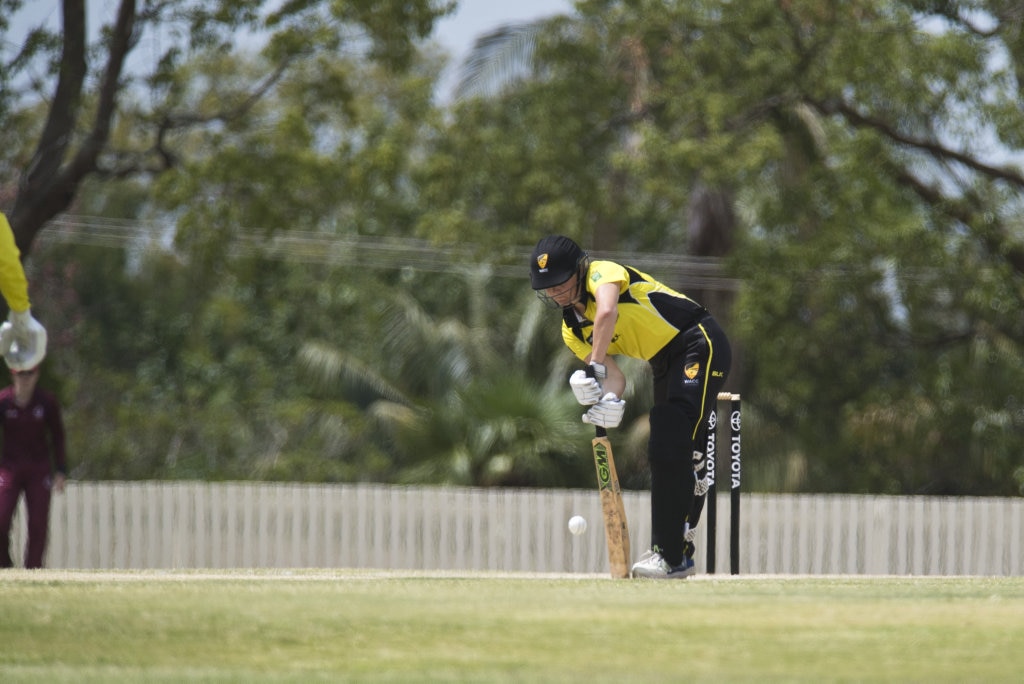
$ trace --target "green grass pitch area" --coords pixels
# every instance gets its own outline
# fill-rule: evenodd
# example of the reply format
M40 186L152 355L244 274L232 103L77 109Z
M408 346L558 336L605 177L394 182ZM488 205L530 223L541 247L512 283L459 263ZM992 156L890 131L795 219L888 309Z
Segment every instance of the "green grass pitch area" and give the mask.
M388 572L362 570L77 572L0 570L0 682L613 682L636 681L748 682L1017 682L1024 671L1024 578L699 576L685 581L610 580L602 576Z

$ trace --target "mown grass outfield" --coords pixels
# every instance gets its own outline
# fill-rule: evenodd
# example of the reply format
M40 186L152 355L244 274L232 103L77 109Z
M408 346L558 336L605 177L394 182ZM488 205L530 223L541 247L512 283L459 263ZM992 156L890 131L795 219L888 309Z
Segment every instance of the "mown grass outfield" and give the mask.
M622 682L626 681L889 682L1019 682L1024 675L1024 578L971 578L706 576L670 582L612 580L597 576L465 574L352 571L81 572L0 570L0 682L422 682Z

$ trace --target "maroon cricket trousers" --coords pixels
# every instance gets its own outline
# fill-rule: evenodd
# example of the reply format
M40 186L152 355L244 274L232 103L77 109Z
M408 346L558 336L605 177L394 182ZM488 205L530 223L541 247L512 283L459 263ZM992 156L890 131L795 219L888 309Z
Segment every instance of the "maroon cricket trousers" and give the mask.
M46 547L52 482L52 470L50 462L30 460L5 460L0 461L0 567L5 568L13 567L10 549L11 526L19 497L24 492L27 512L28 530L24 561L25 568L41 568Z

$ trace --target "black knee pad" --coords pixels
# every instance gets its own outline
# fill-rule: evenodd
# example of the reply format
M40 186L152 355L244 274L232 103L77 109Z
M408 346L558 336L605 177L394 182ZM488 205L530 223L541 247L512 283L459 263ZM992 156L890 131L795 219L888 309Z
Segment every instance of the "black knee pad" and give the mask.
M692 469L691 461L693 449L692 435L693 429L692 422L682 407L669 402L655 405L649 413L650 431L648 458L651 463L684 463Z

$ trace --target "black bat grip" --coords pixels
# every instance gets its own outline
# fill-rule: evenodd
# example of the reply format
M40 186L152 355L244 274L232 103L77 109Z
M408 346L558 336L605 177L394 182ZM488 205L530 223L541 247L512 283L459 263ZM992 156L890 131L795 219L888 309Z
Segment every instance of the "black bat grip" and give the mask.
M607 437L607 431L604 427L600 426L595 426L596 437ZM587 377L596 378L595 371L593 365L589 364L588 363L585 370Z

